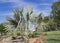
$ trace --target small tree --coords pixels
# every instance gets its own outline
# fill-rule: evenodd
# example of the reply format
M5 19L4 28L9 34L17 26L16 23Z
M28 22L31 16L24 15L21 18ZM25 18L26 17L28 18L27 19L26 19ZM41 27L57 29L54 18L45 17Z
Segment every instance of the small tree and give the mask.
M4 24L0 24L0 34L2 35L6 33L7 32L4 26L2 25Z

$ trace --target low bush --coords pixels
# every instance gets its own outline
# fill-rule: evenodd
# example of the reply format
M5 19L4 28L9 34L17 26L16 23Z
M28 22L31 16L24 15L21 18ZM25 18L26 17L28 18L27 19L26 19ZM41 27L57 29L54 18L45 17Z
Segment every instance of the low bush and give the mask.
M37 33L35 31L31 33L29 33L28 37L31 38L32 37L36 37Z
M17 38L17 35L15 34L13 34L12 37L13 40Z
M20 36L20 32L15 33L18 35L16 36Z

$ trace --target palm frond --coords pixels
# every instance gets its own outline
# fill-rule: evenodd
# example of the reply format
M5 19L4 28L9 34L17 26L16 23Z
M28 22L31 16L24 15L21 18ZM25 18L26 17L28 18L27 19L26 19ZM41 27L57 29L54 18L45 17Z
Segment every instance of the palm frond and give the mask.
M11 18L6 19L10 22L8 23L12 25L15 27L17 27L18 23L17 21Z
M20 19L20 16L19 11L15 10L17 11L14 11L14 18L18 23Z

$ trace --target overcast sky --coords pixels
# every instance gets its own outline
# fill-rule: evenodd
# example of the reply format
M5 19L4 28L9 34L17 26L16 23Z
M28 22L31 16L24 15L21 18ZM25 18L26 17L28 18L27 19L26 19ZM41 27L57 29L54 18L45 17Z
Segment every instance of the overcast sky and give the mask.
M20 8L21 4L22 5L26 8L28 6L34 7L32 8L34 9L36 13L42 12L45 16L49 15L51 11L51 7L53 3L57 1L58 0L0 0L0 23L6 21L6 16L12 17L13 13L13 9Z

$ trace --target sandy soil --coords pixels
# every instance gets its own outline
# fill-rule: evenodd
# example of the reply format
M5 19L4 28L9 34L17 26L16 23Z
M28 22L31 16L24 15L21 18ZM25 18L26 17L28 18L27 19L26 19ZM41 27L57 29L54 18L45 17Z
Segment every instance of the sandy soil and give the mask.
M29 43L33 43L37 38L30 38L29 41Z

